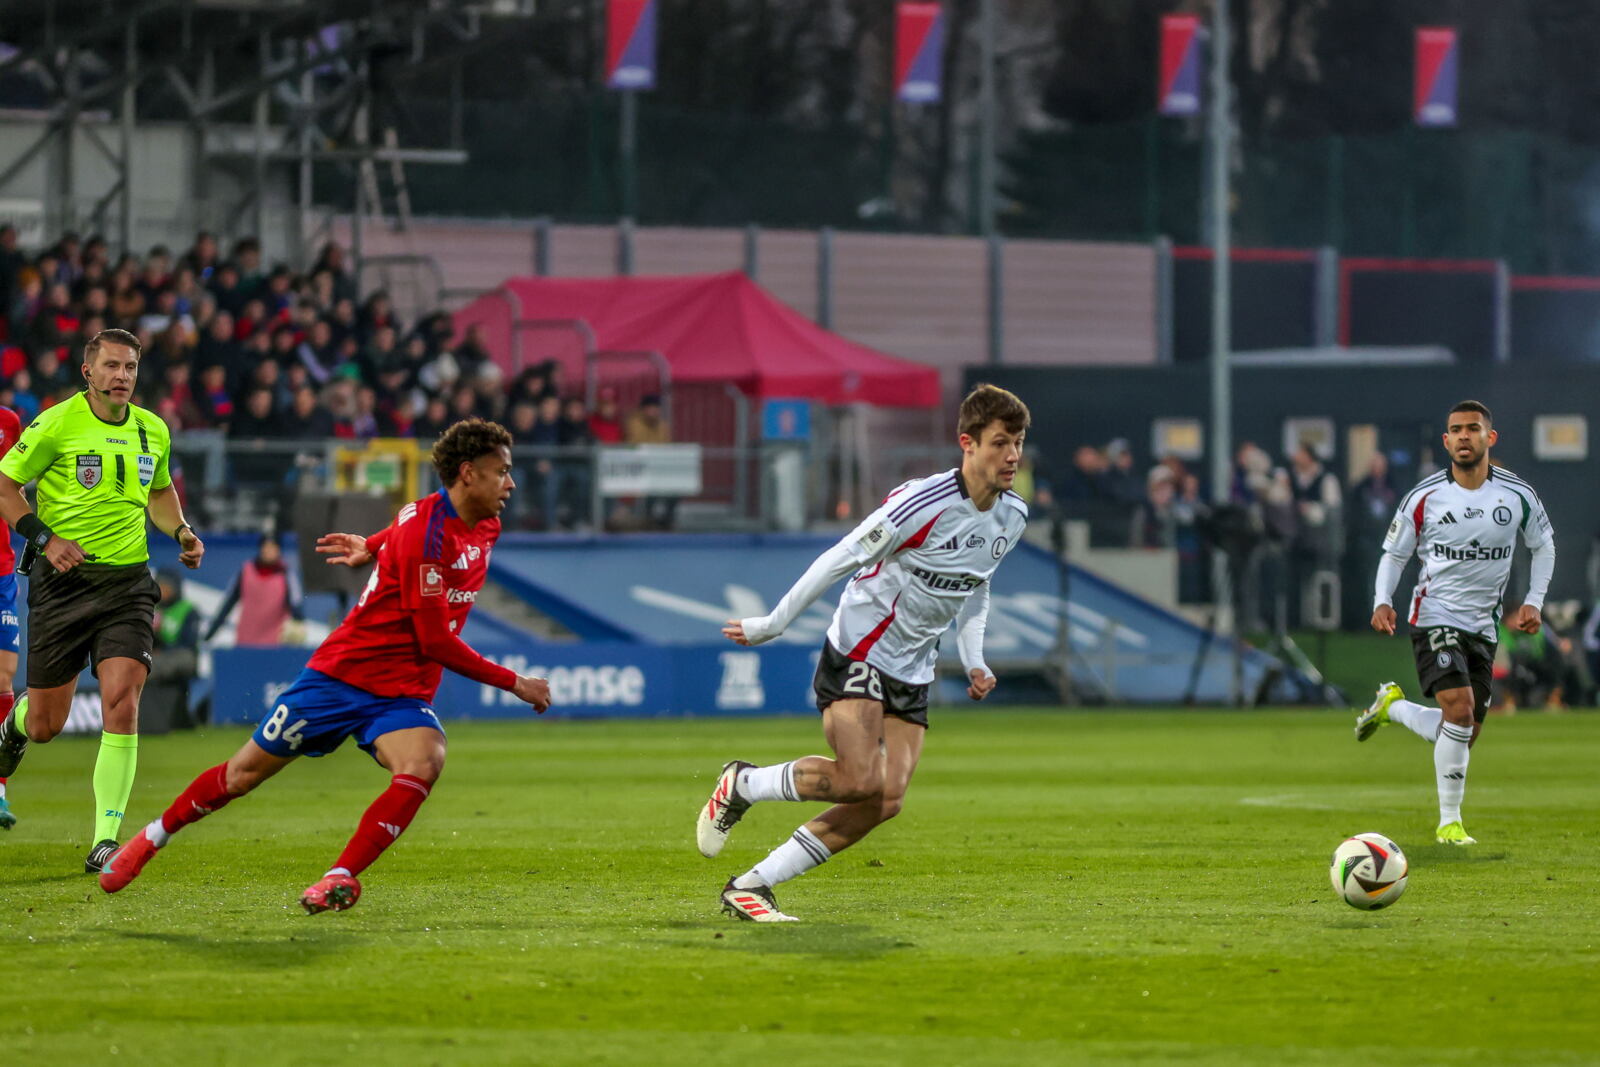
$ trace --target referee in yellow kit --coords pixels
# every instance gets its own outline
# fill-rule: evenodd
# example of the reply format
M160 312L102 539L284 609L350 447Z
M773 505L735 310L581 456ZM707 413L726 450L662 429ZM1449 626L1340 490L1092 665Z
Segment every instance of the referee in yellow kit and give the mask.
M149 568L144 515L180 544L179 560L192 570L200 564L205 547L183 516L181 504L168 472L171 433L158 415L131 403L139 366L141 342L130 332L108 328L91 339L84 348L85 391L39 414L0 463L0 514L27 542L18 571L29 576L28 691L0 727L0 778L14 773L30 741L51 741L66 725L78 676L87 662L100 682L103 730L93 778L96 812L92 847L84 867L95 874L118 846L116 840L136 772L138 703L152 661L154 611L160 595ZM21 487L35 480L37 511L30 509Z

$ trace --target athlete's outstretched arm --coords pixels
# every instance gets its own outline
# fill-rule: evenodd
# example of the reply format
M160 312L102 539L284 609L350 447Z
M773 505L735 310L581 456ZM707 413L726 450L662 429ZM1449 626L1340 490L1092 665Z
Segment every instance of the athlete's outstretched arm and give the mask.
M413 629L423 655L448 669L478 682L513 692L541 713L549 707L550 701L546 680L522 676L485 658L474 650L449 628L448 614L440 597L440 607L425 606L411 614Z
M1555 566L1555 548L1553 539L1547 536L1543 543L1531 548L1529 587L1523 603L1514 616L1511 623L1512 627L1526 633L1537 633L1542 626L1542 609Z
M1390 635L1395 632L1396 614L1392 605L1394 594L1405 566L1416 548L1417 540L1416 519L1405 514L1405 501L1394 516L1385 538L1374 582L1374 599L1371 626L1375 631Z
M983 659L983 645L990 599L990 583L986 581L968 596L957 619L957 642L959 655L969 680L968 696L974 700L983 700L994 688L998 682Z
M723 629L723 634L741 645L761 644L778 636L814 601L839 579L859 568L862 562L849 550L846 542L841 542L820 555L767 616L730 621Z

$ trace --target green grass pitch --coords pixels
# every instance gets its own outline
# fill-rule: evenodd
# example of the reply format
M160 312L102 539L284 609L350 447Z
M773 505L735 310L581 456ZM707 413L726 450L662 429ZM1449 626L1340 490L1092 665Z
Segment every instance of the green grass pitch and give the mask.
M22 823L0 839L0 1062L22 1064L110 1062L219 1063L855 1064L1252 1063L1600 1063L1594 993L1600 980L1600 838L1594 768L1600 718L1583 714L1493 719L1473 755L1465 823L1482 844L1459 852L1431 843L1435 804L1429 747L1397 726L1357 746L1347 716L1324 712L1030 712L939 710L904 814L861 845L778 891L781 905L804 922L763 927L722 918L714 904L723 880L757 860L818 806L758 805L716 862L693 849L693 815L725 758L777 761L822 748L814 719L454 724L449 768L411 830L364 878L365 896L352 912L306 917L296 895L329 864L385 776L355 748L298 766L179 837L124 894L107 898L80 869L88 843L90 742L69 739L32 749L10 792ZM1350 832L1384 831L1409 851L1411 884L1393 909L1361 914L1333 897L1326 870L1331 849ZM232 753L243 730L146 738L128 826L149 820L195 773Z

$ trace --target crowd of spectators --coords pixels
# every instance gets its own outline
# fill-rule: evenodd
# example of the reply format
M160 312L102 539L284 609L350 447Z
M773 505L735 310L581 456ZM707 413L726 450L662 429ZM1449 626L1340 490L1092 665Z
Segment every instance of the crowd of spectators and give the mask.
M201 232L186 251L156 245L142 258L130 252L115 256L104 237L69 234L33 256L20 251L15 227L0 225L0 402L28 418L81 389L78 354L95 332L114 327L133 331L143 343L138 402L160 414L177 434L192 430L218 431L231 440L290 440L407 437L430 440L456 421L473 415L503 422L521 444L575 449L596 443L653 442L669 438L656 397L624 415L614 392L602 392L593 411L567 385L556 360L529 367L508 381L475 327L456 340L450 314L438 311L404 323L383 291L360 295L341 246L329 242L306 271L264 262L260 241L246 236L224 253L213 234ZM588 464L546 457L519 473L534 503L520 516L529 526L573 525L588 513ZM244 485L281 476L282 460L265 456L234 467Z

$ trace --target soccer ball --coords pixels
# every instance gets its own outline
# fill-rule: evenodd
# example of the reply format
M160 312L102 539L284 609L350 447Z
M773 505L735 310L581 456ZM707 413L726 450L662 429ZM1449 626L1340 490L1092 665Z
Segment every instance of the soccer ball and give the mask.
M1379 833L1370 832L1356 835L1345 840L1334 850L1330 870L1331 883L1349 905L1362 910L1375 910L1389 906L1400 898L1407 884L1408 862L1400 847L1394 841Z

